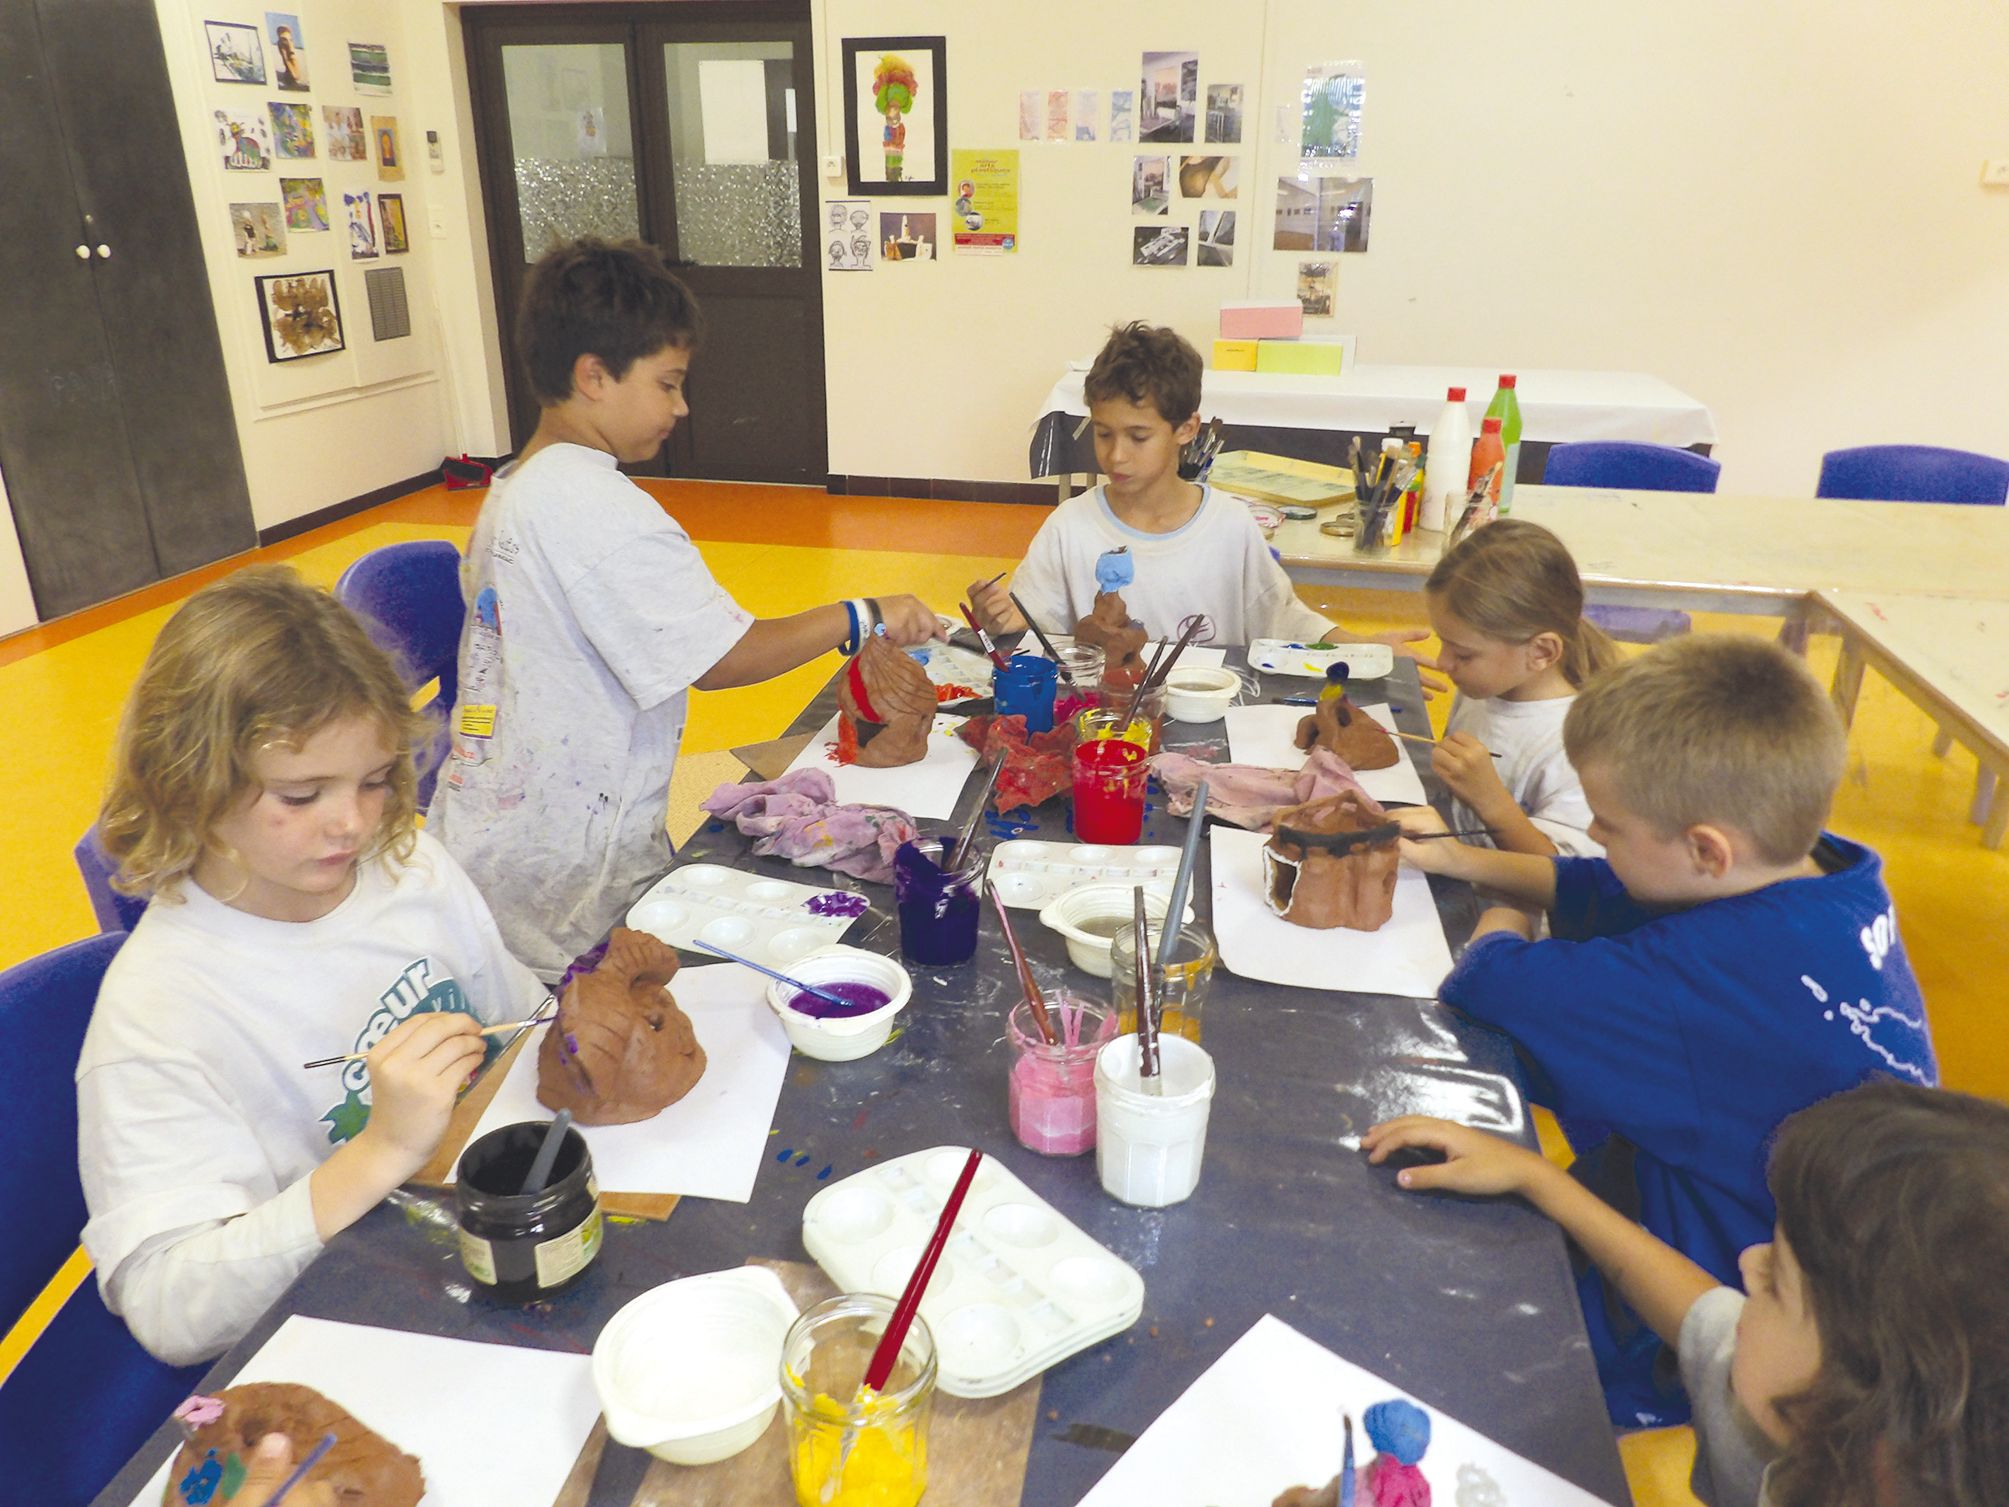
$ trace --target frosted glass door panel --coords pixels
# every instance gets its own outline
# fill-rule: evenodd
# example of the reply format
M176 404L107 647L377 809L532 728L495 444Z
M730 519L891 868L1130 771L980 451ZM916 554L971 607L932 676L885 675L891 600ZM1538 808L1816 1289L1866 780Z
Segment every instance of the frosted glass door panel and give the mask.
M626 47L619 43L506 45L501 49L525 262L534 263L553 246L588 234L616 240L641 235Z
M797 102L793 83L794 47L786 41L671 43L663 47L672 158L677 239L681 257L700 266L800 268L802 264L801 183L797 163Z

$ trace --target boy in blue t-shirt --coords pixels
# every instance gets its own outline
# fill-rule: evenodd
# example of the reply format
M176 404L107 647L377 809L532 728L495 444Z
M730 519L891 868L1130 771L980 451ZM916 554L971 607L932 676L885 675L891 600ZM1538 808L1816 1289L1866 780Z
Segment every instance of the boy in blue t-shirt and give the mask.
M1738 1252L1770 1238L1775 1211L1763 1174L1768 1140L1786 1115L1879 1074L1933 1086L1937 1073L1921 994L1907 961L1877 855L1822 830L1845 763L1845 734L1825 694L1798 659L1762 639L1698 634L1665 643L1591 681L1568 713L1563 734L1607 857L1545 859L1446 842L1403 842L1405 860L1547 910L1551 939L1533 942L1530 915L1507 905L1486 910L1440 999L1509 1032L1533 1068L1538 1097L1552 1106L1581 1150L1576 1175L1725 1284L1736 1281ZM1578 1282L1612 1420L1630 1428L1684 1421L1687 1411L1672 1358L1592 1268ZM1437 813L1423 807L1401 813L1410 832L1443 830Z

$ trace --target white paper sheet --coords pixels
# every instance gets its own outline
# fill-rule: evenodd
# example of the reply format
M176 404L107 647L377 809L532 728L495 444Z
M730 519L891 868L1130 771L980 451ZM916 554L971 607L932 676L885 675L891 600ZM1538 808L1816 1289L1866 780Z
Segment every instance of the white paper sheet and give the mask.
M1222 647L1192 644L1180 655L1178 668L1204 667L1209 668L1221 668L1225 662L1226 652ZM1035 637L1028 632L1015 652L1041 657L1045 657L1043 650ZM1160 641L1146 642L1141 652L1147 665L1161 646ZM1056 647L1070 647L1074 641L1070 635L1049 635Z
M965 784L977 763L977 752L955 735L963 718L938 713L923 760L913 764L886 769L836 764L833 754L837 741L838 718L835 714L788 766L788 774L804 769L819 769L831 776L839 803L884 805L901 810L918 820L945 820L952 816Z
M246 1364L232 1383L291 1382L311 1387L346 1409L363 1424L419 1459L426 1483L423 1507L489 1507L503 1502L548 1503L555 1500L600 1414L588 1355L489 1344L292 1316ZM162 1500L173 1455L168 1456L132 1507L154 1507Z
M1297 771L1307 756L1292 743L1300 720L1312 712L1310 707L1269 704L1228 708L1225 718L1232 762ZM1401 757L1395 765L1380 770L1354 771L1362 787L1376 800L1426 804L1426 797L1420 773L1412 761L1429 750L1396 739ZM1389 730L1397 730L1394 716L1386 703L1355 704Z
M705 1073L687 1095L650 1120L627 1125L578 1127L588 1142L598 1185L607 1192L674 1194L748 1202L763 1155L790 1052L785 1032L765 1000L766 978L734 963L683 968L671 982L672 993L688 1016L707 1059ZM519 1122L549 1120L553 1112L536 1101L537 1057L546 1025L528 1040L469 1138L469 1143L494 1129Z
M1399 869L1391 919L1376 932L1299 927L1271 913L1264 899L1261 854L1267 835L1218 825L1210 829L1213 887L1213 921L1224 966L1241 977L1307 988L1433 999L1453 960L1425 875L1405 865Z
M1374 1453L1361 1422L1368 1405L1407 1395L1373 1373L1340 1358L1272 1315L1265 1315L1158 1417L1082 1500L1081 1507L1132 1507L1138 1503L1214 1504L1218 1507L1264 1507L1291 1485L1325 1486L1341 1468L1344 1414L1353 1416L1359 1502L1369 1500L1361 1476ZM1480 1470L1498 1486L1502 1507L1590 1507L1603 1501L1435 1409L1429 1408L1431 1440L1420 1464L1436 1504L1462 1500L1461 1475Z

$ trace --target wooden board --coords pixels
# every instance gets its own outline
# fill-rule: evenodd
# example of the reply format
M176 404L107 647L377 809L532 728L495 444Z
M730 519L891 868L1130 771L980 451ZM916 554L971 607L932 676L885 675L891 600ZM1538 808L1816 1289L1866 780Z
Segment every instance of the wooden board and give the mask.
M743 763L757 779L764 781L778 780L810 740L811 734L803 733L734 748L729 751Z
M785 1418L780 1410L764 1435L742 1454L708 1466L680 1467L610 1443L599 1424L553 1507L585 1507L597 1476L610 1485L631 1479L643 1460L648 1463L625 1507L780 1507L795 1500L789 1475ZM1022 1495L1026 1463L1037 1418L1040 1381L1036 1378L999 1397L971 1402L936 1394L929 1428L927 1501L966 1507L1016 1507ZM804 1308L836 1293L820 1269L802 1262L758 1261L776 1271L798 1304Z
M1224 491L1278 505L1330 506L1354 500L1354 480L1350 470L1261 452L1237 451L1216 456L1207 478L1212 485Z

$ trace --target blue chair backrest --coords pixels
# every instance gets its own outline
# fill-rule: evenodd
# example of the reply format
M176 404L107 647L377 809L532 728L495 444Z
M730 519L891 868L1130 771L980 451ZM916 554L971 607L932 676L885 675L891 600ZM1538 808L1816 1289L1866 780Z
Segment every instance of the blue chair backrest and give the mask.
M93 823L74 846L73 854L101 932L131 931L148 905L147 899L124 894L113 887L111 882L118 868L103 848L97 823Z
M1645 443L1612 441L1558 444L1549 451L1542 480L1545 485L1715 493L1721 468L1718 461L1685 449Z
M421 751L418 799L421 810L429 802L438 768L450 741L446 726L457 694L457 656L465 612L459 579L460 554L451 542L424 539L385 546L361 556L341 574L333 594L363 620L372 639L398 661L414 692L437 677L439 694L421 709L441 728L430 749Z
M1829 451L1823 458L1816 496L1831 499L1906 501L2002 505L2009 496L2009 461L1961 450L1921 445L1877 445Z

